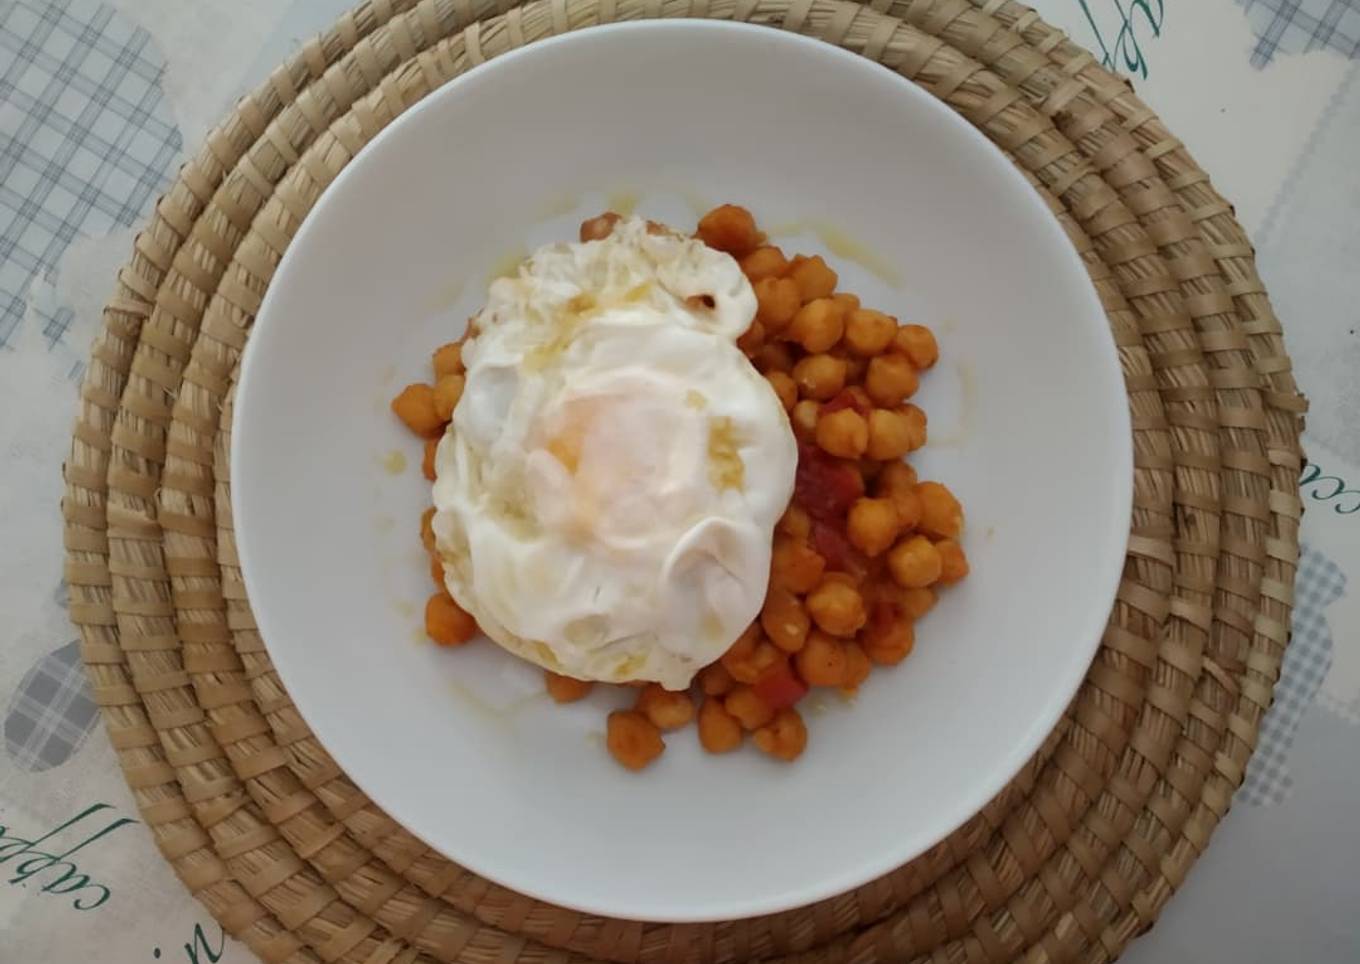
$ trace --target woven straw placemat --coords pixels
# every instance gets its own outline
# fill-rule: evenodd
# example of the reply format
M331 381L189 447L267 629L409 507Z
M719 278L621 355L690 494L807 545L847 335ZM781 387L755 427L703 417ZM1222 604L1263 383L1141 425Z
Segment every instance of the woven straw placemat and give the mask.
M875 0L869 7L837 0L535 0L522 6L481 0L370 0L306 46L218 126L159 203L103 315L65 473L66 575L93 690L143 818L176 873L226 928L266 962L902 961L1109 960L1152 922L1207 844L1242 778L1288 641L1300 506L1296 493L1303 405L1247 237L1202 170L1125 83L1026 8L1003 0ZM492 885L425 848L365 798L331 760L292 706L255 631L234 552L227 457L234 372L267 283L305 215L337 173L386 123L432 90L482 61L547 36L615 20L682 15L741 20L820 37L894 69L955 109L1006 151L1042 193L1086 263L1120 350L1135 430L1135 503L1125 571L1101 650L1065 718L1015 781L969 823L920 859L854 891L808 908L752 920L677 926L605 919L548 906Z

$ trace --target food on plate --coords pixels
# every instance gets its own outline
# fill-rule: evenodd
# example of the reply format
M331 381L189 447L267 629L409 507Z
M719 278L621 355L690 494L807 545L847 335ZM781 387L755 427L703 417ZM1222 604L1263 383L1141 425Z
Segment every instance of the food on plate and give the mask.
M513 276L496 280L464 337L433 352L433 383L407 386L392 402L393 412L424 442L423 472L433 483L433 503L420 524L438 590L426 605L426 632L442 646L462 645L480 630L505 649L544 668L546 691L560 704L584 699L596 682L635 686L633 708L608 715L605 743L616 761L640 770L661 755L668 736L695 721L701 746L723 754L750 740L769 757L789 762L803 753L809 734L796 705L816 686L853 694L875 667L900 663L915 646L914 623L934 606L937 590L967 576L962 507L944 484L919 480L904 458L927 442L927 416L909 400L940 351L930 330L860 304L821 256L789 256L767 241L746 209L725 204L704 215L693 238L653 222L606 213L582 223L579 242L548 245L527 259Z

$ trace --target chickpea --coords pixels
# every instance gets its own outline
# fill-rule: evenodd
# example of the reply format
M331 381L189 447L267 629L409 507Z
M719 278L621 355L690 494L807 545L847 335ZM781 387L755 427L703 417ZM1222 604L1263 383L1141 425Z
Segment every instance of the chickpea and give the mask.
M434 403L436 414L446 424L451 418L454 410L464 390L465 380L464 375L452 374L441 377L434 387Z
M884 463L875 485L875 490L879 497L891 499L897 512L900 532L910 531L919 524L922 512L921 502L915 492L916 474L906 463L896 461Z
M760 623L770 641L781 650L787 653L795 653L803 647L810 627L809 616L793 593L785 589L774 587L768 591L760 616Z
M765 376L779 399L781 404L786 411L791 411L798 400L798 387L793 377L782 371L769 371Z
M816 400L804 399L796 403L790 414L790 421L796 436L806 439L815 437L821 420L820 411L820 405ZM867 425L865 443L867 447Z
M764 326L760 320L754 320L746 331L738 338L736 343L738 348L749 357L755 354L764 343L766 335Z
M889 570L895 582L903 588L916 588L927 587L938 581L942 573L942 561L939 551L926 537L917 535L901 541L889 553L887 558Z
M938 358L939 351L935 337L929 329L919 325L910 324L900 327L894 336L894 347L911 359L913 365L919 369L927 369L933 366Z
M423 448L422 463L422 474L428 481L435 481L437 477L436 468L436 460L437 450L440 439L434 438L425 440Z
M777 246L765 245L754 249L740 261L740 268L753 285L760 280L780 277L787 271L789 264L783 252Z
M871 661L880 665L897 665L914 649L914 627L909 619L898 617L889 622L872 624L860 636L861 645Z
M855 295L848 293L837 293L832 296L835 301L843 307L847 315L861 307L860 299Z
M801 302L796 284L791 279L767 277L755 282L754 287L757 300L757 318L765 324L769 333L776 334L784 331L794 318L801 306Z
M970 569L967 559L962 548L959 543L951 539L944 539L936 543L936 547L942 558L942 571L940 581L942 585L951 585L961 580L969 573Z
M634 711L614 711L607 718L606 738L607 748L616 761L628 769L636 771L645 767L664 752L665 745L658 728L642 714Z
M928 587L915 587L901 590L896 597L897 603L904 615L913 620L918 620L928 613L933 607L936 601L936 593Z
M698 730L700 742L704 749L711 753L727 753L739 747L743 738L742 724L733 715L726 710L720 700L709 698L703 702L698 715Z
M846 376L846 366L845 361L827 354L811 354L796 363L791 375L803 397L823 401L831 399L843 389Z
M761 347L752 360L758 370L765 374L776 371L790 373L795 363L793 351L788 344L780 342L768 341ZM767 334L772 332L767 324L766 328Z
M806 510L797 505L790 505L785 511L776 526L776 531L800 540L805 540L810 537L811 529L811 522Z
M799 675L809 686L840 686L845 683L848 660L845 644L819 630L815 630L809 634L806 646L793 659Z
M852 544L870 557L877 556L891 547L898 534L898 519L896 509L891 499L877 498L859 498L850 508L847 519L847 535Z
M401 421L416 434L426 438L435 437L443 433L445 419L441 419L436 409L435 390L433 386L419 383L406 386L391 402L391 408Z
M847 662L844 681L842 685L843 690L853 692L865 681L872 671L872 662L861 645L856 642L845 643L846 658Z
M443 646L456 646L467 642L477 634L478 628L474 618L460 607L446 592L438 592L427 599L424 618L426 633L431 639Z
M919 387L919 376L907 357L896 354L886 354L869 359L863 384L869 396L876 405L887 407L895 406L915 394Z
M432 356L433 369L436 381L446 375L461 374L465 371L461 355L462 349L462 341L447 343L436 350Z
M801 344L807 351L813 353L826 352L839 341L844 331L845 315L843 307L830 298L823 297L805 303L797 312L785 332L786 337Z
M922 510L920 525L921 530L937 538L956 539L963 530L964 520L962 509L959 503L947 487L937 482L921 482L913 489L921 502Z
M749 210L736 205L725 204L711 210L700 219L696 233L698 238L710 247L739 257L754 249L761 239Z
M593 683L554 673L550 671L545 671L545 682L547 691L554 701L560 704L575 702L587 696L593 688Z
M804 594L812 590L820 581L825 569L825 560L802 539L784 535L776 535L773 546L771 569L771 585L796 593Z
M774 710L759 697L749 685L742 684L735 687L726 696L723 703L725 710L739 721L744 730L755 730L767 724L774 716Z
M845 408L819 418L816 424L815 437L817 444L827 452L838 457L852 459L857 458L865 452L868 444L868 422L852 408Z
M693 704L687 692L676 692L667 690L658 684L652 683L642 689L639 693L634 709L646 717L654 726L663 731L678 729L687 725L693 720L695 713Z
M837 273L819 256L808 258L798 256L790 263L789 275L798 285L801 298L805 302L820 298L829 297L834 291L839 279Z
M427 552L434 553L436 544L436 538L432 526L433 519L436 511L432 505L422 513L420 524L421 541Z
M865 622L867 617L863 598L858 590L844 581L824 577L823 581L806 599L807 612L821 630L834 636L851 637Z
M436 552L430 555L430 573L432 580L437 588L443 593L447 593L445 574L442 561L440 557Z
M735 680L741 683L753 683L783 659L782 652L763 636L759 626L753 623L720 659L720 663Z
M770 723L758 729L753 735L753 741L760 750L776 758L786 762L792 762L804 752L807 742L807 732L805 724L796 710L790 707L781 710Z
M700 670L698 677L699 686L706 696L720 696L728 692L735 684L734 679L721 662L716 662Z
M596 217L583 221L579 230L579 241L585 242L602 240L610 235L621 218L616 212L608 211Z
M906 418L910 436L911 445L913 451L924 446L927 441L927 416L923 409L911 403L907 403L899 408L897 412Z
M849 312L846 322L845 341L850 350L866 358L878 355L886 351L893 342L897 331L896 320L883 312L861 308Z
M892 461L899 460L914 448L915 435L910 417L906 414L879 408L875 408L870 414L868 420L868 445L866 450L869 458L884 461Z

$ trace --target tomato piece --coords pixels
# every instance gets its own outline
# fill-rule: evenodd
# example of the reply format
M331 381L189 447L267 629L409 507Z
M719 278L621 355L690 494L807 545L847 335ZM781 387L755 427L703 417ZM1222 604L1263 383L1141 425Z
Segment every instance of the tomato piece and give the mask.
M837 462L817 447L803 443L800 448L795 480L795 500L813 519L830 520L842 520L851 504L864 493L863 479L855 467Z
M866 417L870 414L871 408L865 405L859 397L849 389L844 389L833 398L824 404L821 410L822 416L847 408L852 408L861 415Z
M787 667L780 667L764 675L753 684L753 690L756 696L769 707L776 710L791 707L804 697L810 688L796 677Z
M851 571L855 552L843 531L834 525L818 520L813 521L811 535L811 539L814 550L823 557L829 570L844 572Z

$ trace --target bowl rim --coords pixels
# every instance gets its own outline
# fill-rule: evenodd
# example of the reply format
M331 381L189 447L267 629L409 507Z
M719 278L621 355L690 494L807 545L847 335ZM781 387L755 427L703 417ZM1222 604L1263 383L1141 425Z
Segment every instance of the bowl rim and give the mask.
M1054 675L1054 697L1047 710L1019 731L1003 765L977 783L974 793L922 844L884 848L877 858L863 858L811 885L719 909L714 907L682 908L662 913L541 892L531 883L508 879L477 859L467 860L445 841L437 844L401 818L401 796L367 784L346 762L344 743L323 746L346 775L372 802L433 851L493 883L533 899L583 913L657 923L706 923L767 915L815 904L871 882L914 860L958 830L1008 786L1056 726L1079 689L1100 646L1122 576L1133 504L1133 433L1122 368L1104 308L1078 252L1037 191L993 142L938 98L890 68L837 45L782 28L744 22L688 17L642 19L591 25L522 45L473 67L434 90L406 110L368 141L322 192L304 218L271 278L242 355L237 380L229 455L232 467L243 466L244 434L236 430L250 412L259 334L263 326L283 323L272 310L281 282L300 252L314 242L321 211L341 193L339 189L355 172L445 99L459 96L464 86L490 73L513 68L520 60L591 37L662 31L761 34L768 42L786 44L791 53L836 58L867 70L883 71L902 91L962 133L978 150L992 153L1016 187L1016 204L1029 204L1043 214L1058 252L1080 279L1088 316L1102 324L1101 358L1091 357L1090 364L1103 365L1110 384L1118 386L1118 404L1111 392L1108 413L1128 445L1116 446L1117 472L1109 481L1118 511L1111 513L1107 543L1118 548L1092 566L1103 570L1100 623L1073 644L1074 654L1064 673ZM320 741L312 705L287 684L308 671L270 648L267 610L255 610L258 632L295 708ZM237 555L247 595L261 598L250 574L255 554L239 486L231 486L231 499Z

